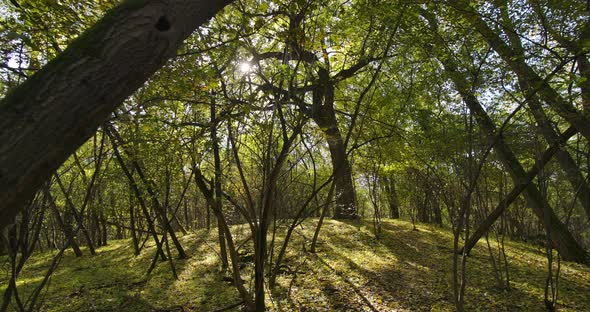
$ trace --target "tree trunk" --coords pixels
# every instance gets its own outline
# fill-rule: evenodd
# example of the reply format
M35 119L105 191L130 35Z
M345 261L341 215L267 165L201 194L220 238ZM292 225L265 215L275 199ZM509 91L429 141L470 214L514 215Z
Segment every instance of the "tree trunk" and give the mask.
M179 259L183 259L188 258L174 231L168 219L166 209L160 203L155 192L154 191L151 186L151 181L147 179L137 161L134 158L131 162L135 170L138 174L152 200L156 214L163 229L168 232L177 250Z
M538 1L533 1L531 7L539 17L540 23L549 34L564 48L573 55L575 56L578 67L579 74L582 79L577 80L580 86L581 92L583 112L587 117L590 116L590 62L587 56L587 52L584 48L584 44L590 37L590 22L586 21L584 25L581 29L577 38L571 40L563 36L548 23L545 23L546 15ZM548 2L545 4L551 7L552 3Z
M214 169L215 167L213 189L215 210L216 210L221 214L223 213L222 204L222 190L221 179L222 173L217 130L216 104L213 99L210 106L211 138L213 147L214 159ZM223 270L228 269L228 261L225 236L220 219L221 218L217 217L218 229L218 234L220 249L220 254Z
M166 261L166 257L162 247L163 240L159 240L155 225L148 210L143 198L143 194L139 188L132 174L127 167L124 162L118 149L118 147L108 127L105 132L107 133L111 142L115 156L118 162L120 167L127 178L132 189L136 197L141 208L148 225L148 229L152 236L156 245L157 249L157 253L156 258L159 253L162 261Z
M432 209L434 216L433 222L439 226L443 227L442 213L439 201L435 193L433 192L431 197Z
M133 169L138 175L151 199L158 219L162 227L170 236L178 252L178 258L183 259L187 258L186 254L175 233L168 218L166 209L167 207L161 204L152 186L154 183L149 179L145 175L134 154L131 154L130 160ZM118 141L120 146L123 141L120 135L115 128L111 126L108 130L108 132L113 144L117 144L114 140ZM130 155L127 151L126 155Z
M316 226L310 247L310 252L312 253L316 253L316 247L320 232L321 229L330 204L331 203L335 188L335 184L332 182L331 186L322 209L321 215Z
M254 263L255 267L255 281L254 292L256 311L265 311L265 303L264 280L265 264L267 249L267 238L266 236L267 230L265 222L261 222L255 234L254 246L255 250L255 259Z
M550 221L552 241L555 246L560 252L564 259L584 263L590 263L586 252L576 241L565 225L558 218L550 207L546 200L543 200L541 194L536 186L529 184L524 190L524 196L535 214L542 223L545 219L544 215L546 211L550 214L548 217ZM496 140L497 132L493 123L475 96L469 92L465 91L470 89L464 80L459 79L457 71L450 68L446 68L453 73L453 80L457 88L462 94L464 100L477 118L478 122L484 131L490 143ZM499 135L494 147L498 157L505 167L511 176L515 185L526 183L527 176L521 164L500 135Z
M59 176L56 172L54 175L57 182L62 191L66 201L66 205L71 212L74 218L77 222L80 230L84 236L86 240L91 255L96 255L94 245L89 232L87 228L85 227L84 223L83 212L82 208L79 213L70 197L70 190L66 190ZM91 185L88 187L92 187Z
M499 159L511 176L515 185L524 184L527 182L527 175L519 161L508 145L504 141L502 134L498 132L493 122L486 112L473 92L471 92L472 88L464 74L458 70L458 66L451 56L446 53L437 53L437 56L441 62L463 100L472 112L490 144L494 143L494 149ZM586 251L577 242L567 228L559 219L549 205L547 201L542 198L541 194L536 186L529 184L524 190L524 196L535 214L542 223L546 220L545 215L547 211L550 215L546 217L550 222L552 243L559 251L565 260L573 261L581 263L590 263L590 259ZM437 20L429 13L423 10L422 14L428 21L431 29L435 34L435 41L438 46L435 52L441 51L445 48L445 43L438 34L438 29ZM574 125L579 131L581 129Z
M425 223L429 223L428 213L427 213L429 202L429 194L428 189L424 190L424 195L423 199L420 203L420 204L417 208L417 218L418 222ZM425 187L424 184L421 186Z
M100 246L106 246L107 244L108 235L107 228L107 221L104 215L102 217L101 215L101 220L102 234L100 242Z
M395 185L395 178L392 176L383 176L384 186L385 192L386 192L390 210L390 218L395 219L399 219L400 217L399 206L399 202L397 197L397 193Z
M583 207L588 218L590 221L590 188L576 163L569 153L559 144L559 148L556 153L556 158L559 164L566 174L566 176L573 190L579 194L578 198ZM560 141L561 134L556 131L544 110L541 102L537 95L534 94L527 98L526 102L539 128L539 131L550 145L554 145L555 143ZM514 53L525 60L525 54L520 39L514 29L514 27L505 6L501 8L503 23L503 27L505 27L508 38ZM527 82L519 75L518 80L521 91L526 94ZM584 55L578 59L580 66L580 70L587 60Z
M77 39L63 52L22 84L12 90L0 103L0 231L13 222L16 215L23 205L65 160L96 131L97 127L108 118L111 112L139 87L170 58L174 57L179 46L192 32L228 4L231 0L172 0L168 1L126 1L114 9Z
M132 238L132 242L134 249L134 255L140 255L139 242L137 235L135 221L135 209L133 199L132 191L130 189L129 196L129 207L130 225L130 229Z
M0 256L6 255L7 254L7 250L4 237L0 237Z
M90 210L89 230L91 235L91 239L94 243L99 241L100 233L100 227L98 215L95 209L94 208L91 212ZM101 205L101 196L99 196L99 205Z
M350 219L358 217L357 212L358 214L352 176L352 169L346 155L346 151L341 137L339 131L334 136L328 139L330 154L334 168L334 179L336 187L336 201L334 218L339 219Z
M582 263L590 263L586 252L576 241L565 225L562 223L554 212L549 206L548 202L542 198L541 194L536 186L529 184L524 190L524 196L535 214L542 223L545 219L545 212L549 213L548 219L550 223L552 240L557 250L558 249L565 260L575 261ZM500 135L494 147L498 157L505 167L511 176L515 185L526 183L527 176L521 164ZM490 118L485 112L473 94L464 94L465 101L476 116L480 125L487 135L489 142L494 142L497 132ZM457 85L459 90L468 90L460 81Z
M54 214L55 220L60 228L62 229L76 256L76 257L80 257L83 255L76 241L70 225L66 225L63 221L59 212L55 204L55 202L50 193L48 189L45 189L44 191L49 203L49 206L53 214Z
M482 18L480 14L468 3L464 1L451 2L459 14L463 17L481 34L484 39L510 67L514 73L518 76L521 86L524 86L526 98L538 95L551 108L579 131L586 139L590 139L590 118L581 113L570 103L565 99L551 86L547 80L540 77L534 69L526 63L526 60L520 56L518 52L504 42L500 36L492 29L487 24Z
M247 311L256 311L255 305L248 291L242 283L240 271L238 254L228 225L224 216L221 211L217 210L215 205L214 192L213 188L209 189L206 181L201 171L197 166L195 162L193 162L193 170L195 179L195 183L197 187L205 197L208 206L212 207L213 212L218 220L218 224L223 231L227 244L227 248L231 260L232 272L234 283L246 305Z
M352 219L358 217L358 213L352 176L352 168L348 160L346 149L342 135L338 128L333 103L329 95L319 110L312 115L313 119L320 128L326 137L329 148L333 169L335 188L335 198L336 202L334 216L335 219Z

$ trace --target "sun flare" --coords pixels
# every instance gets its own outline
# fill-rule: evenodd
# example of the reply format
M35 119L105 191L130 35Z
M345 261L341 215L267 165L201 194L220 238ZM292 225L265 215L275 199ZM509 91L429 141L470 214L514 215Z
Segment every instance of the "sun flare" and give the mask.
M248 62L243 62L239 64L239 69L242 73L246 73L250 72L250 71L252 67L250 63Z

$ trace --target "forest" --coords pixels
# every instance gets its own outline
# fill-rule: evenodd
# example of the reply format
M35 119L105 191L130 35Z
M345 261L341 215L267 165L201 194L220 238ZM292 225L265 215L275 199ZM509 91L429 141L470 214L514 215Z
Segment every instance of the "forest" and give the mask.
M578 0L0 0L0 295L0 311L590 311L590 2Z

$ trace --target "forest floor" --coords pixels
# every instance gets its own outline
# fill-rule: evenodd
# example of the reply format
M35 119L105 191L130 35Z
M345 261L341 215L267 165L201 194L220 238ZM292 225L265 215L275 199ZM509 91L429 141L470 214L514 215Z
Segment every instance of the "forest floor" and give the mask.
M345 222L330 220L325 223L316 255L306 252L317 220L309 220L297 228L283 270L271 295L266 297L269 309L276 311L452 311L452 235L448 230L426 225L417 225L417 230L413 230L412 224L404 221L385 220L380 240L374 237L372 223L359 221ZM110 241L108 246L98 248L96 257L90 256L86 249L82 258L75 258L71 251L67 251L58 269L51 279L48 291L43 293L43 311L212 311L221 310L241 301L236 290L220 270L218 252L215 242L216 230L194 232L180 238L190 258L183 260L174 260L180 279L174 280L168 262L160 262L149 278L145 275L156 249L148 245L140 256L134 257L130 240ZM486 243L483 239L474 250L467 263L468 273L466 303L466 311L544 311L543 297L547 266L542 248L522 243L506 241L511 290L507 291L498 286ZM590 267L562 261L559 283L558 310L563 311L590 311ZM26 298L33 288L40 283L55 253L39 253L30 258L18 282L20 298ZM248 277L253 267L251 260L251 241L247 241L240 250L247 287L254 287ZM0 292L6 288L9 266L5 258L0 258ZM236 226L233 230L237 233L246 233L246 226ZM490 240L491 247L497 252L497 242ZM240 311L239 307L226 311Z

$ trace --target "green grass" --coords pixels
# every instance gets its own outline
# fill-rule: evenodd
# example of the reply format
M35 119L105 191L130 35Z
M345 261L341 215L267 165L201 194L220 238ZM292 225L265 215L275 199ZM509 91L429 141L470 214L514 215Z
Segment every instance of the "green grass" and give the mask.
M451 277L452 251L452 234L447 230L419 224L414 232L411 224L403 221L384 221L382 239L375 240L370 223L326 221L316 255L310 254L303 250L303 242L312 236L316 220L309 220L296 230L286 258L286 264L268 301L270 309L277 311L453 311ZM160 262L150 277L145 274L153 256L154 248L150 247L135 258L129 240L111 241L108 246L99 248L97 256L91 258L86 250L84 258L76 259L71 251L67 252L59 268L52 278L50 287L45 296L43 311L181 311L214 311L240 301L237 292L220 271L215 236L216 230L209 233L200 231L181 238L190 259L175 260L180 280L173 280L168 262ZM544 311L543 288L546 275L546 261L540 248L516 242L507 242L507 249L512 289L507 292L497 287L485 243L480 242L468 260L468 281L466 307L467 311ZM559 311L590 311L590 267L562 261L560 281ZM41 279L52 257L51 252L33 256L22 273L19 283L20 296L24 298ZM2 260L0 291L6 287L8 265ZM247 230L244 226L233 228L242 238ZM247 242L240 253L252 252L251 242ZM252 263L245 263L245 275L252 272ZM253 287L250 277L245 276L247 287Z

